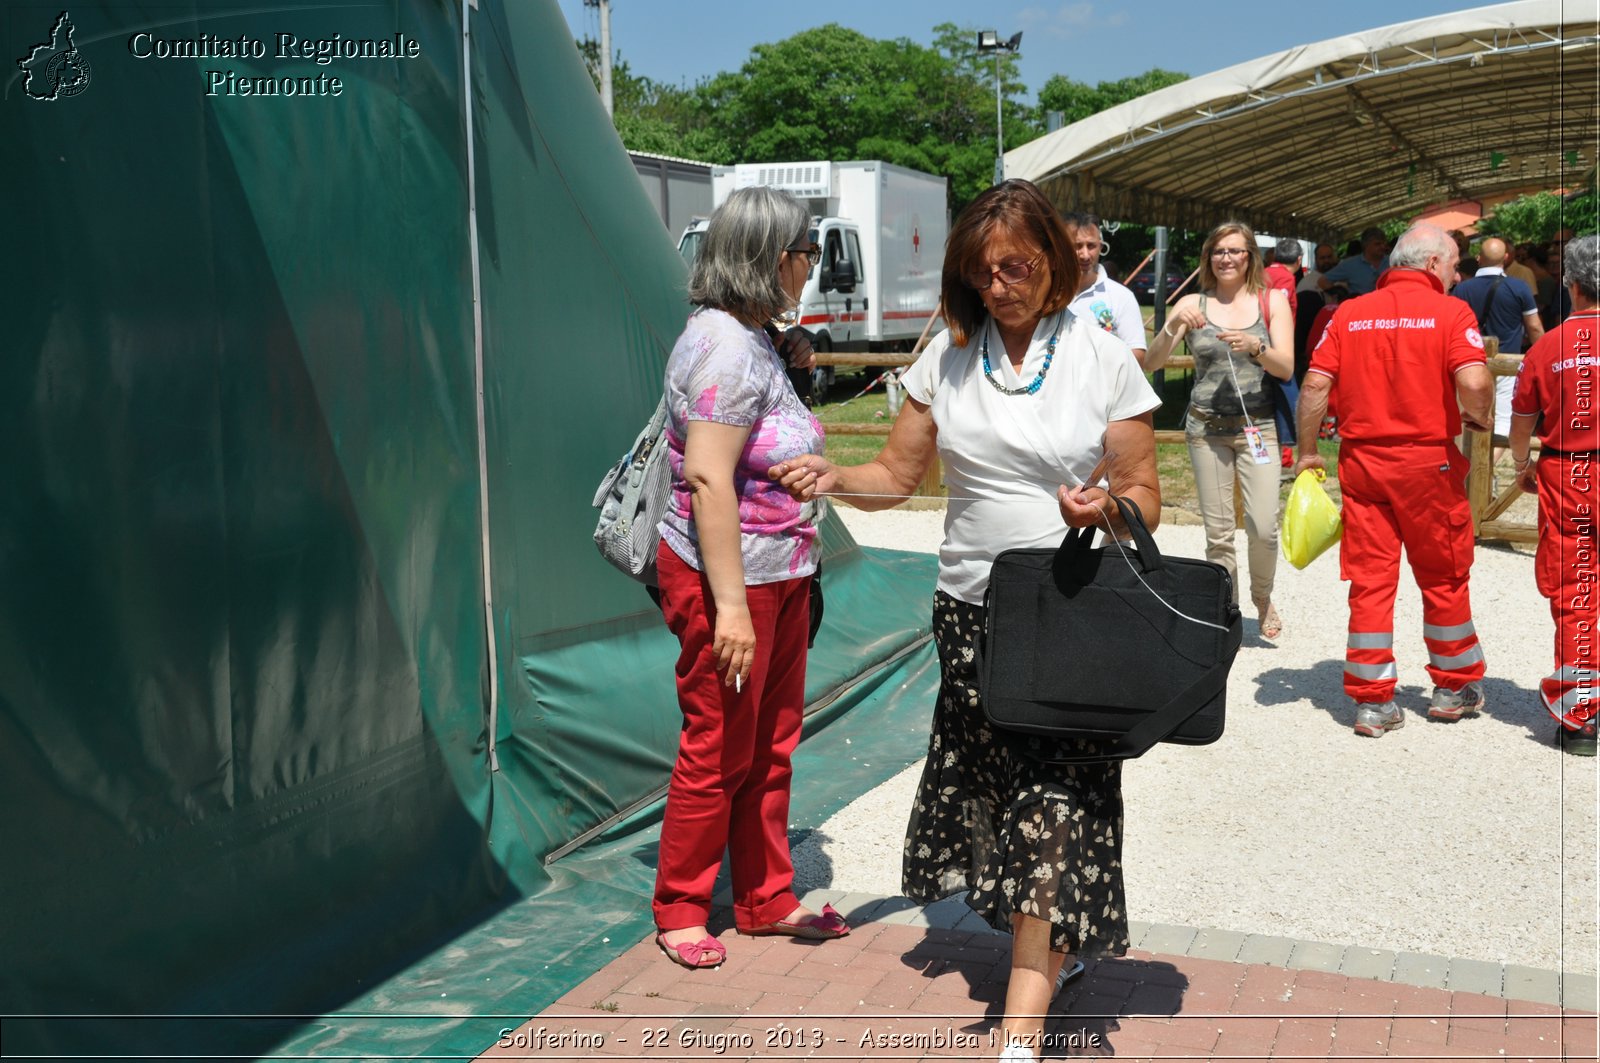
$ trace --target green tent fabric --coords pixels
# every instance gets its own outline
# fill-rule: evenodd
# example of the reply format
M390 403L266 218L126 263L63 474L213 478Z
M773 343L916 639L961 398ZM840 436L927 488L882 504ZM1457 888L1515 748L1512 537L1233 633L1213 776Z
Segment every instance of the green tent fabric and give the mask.
M550 858L649 809L666 780L679 724L670 681L675 647L640 589L605 566L591 545L593 486L655 404L664 357L684 319L683 270L591 88L555 3L407 0L278 8L195 1L152 8L114 3L7 7L4 44L22 63L5 81L0 134L11 149L0 183L8 211L0 395L8 476L0 507L0 843L9 868L0 879L0 1011L12 1016L322 1015L397 977L439 947L571 879ZM829 618L811 663L808 696L820 703L927 636L928 560L861 551L833 520L825 529ZM7 1021L7 1051L249 1054L279 1043L307 1021L43 1019ZM400 42L402 58L345 55L359 41ZM215 55L221 41L261 42L263 56ZM301 53L279 56L280 34L294 34Z

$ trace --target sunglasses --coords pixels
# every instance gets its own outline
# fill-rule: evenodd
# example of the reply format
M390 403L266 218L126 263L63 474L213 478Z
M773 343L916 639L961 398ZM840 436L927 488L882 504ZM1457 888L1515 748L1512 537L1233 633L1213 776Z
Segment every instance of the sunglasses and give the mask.
M992 286L994 279L998 278L1004 286L1011 287L1026 281L1032 274L1042 260L1042 256L1028 262L1012 263L963 276L962 280L969 287L980 292L989 290Z

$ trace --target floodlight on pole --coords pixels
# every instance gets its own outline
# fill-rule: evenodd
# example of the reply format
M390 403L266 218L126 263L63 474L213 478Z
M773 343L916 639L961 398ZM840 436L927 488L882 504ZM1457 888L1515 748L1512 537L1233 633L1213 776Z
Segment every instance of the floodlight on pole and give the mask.
M995 56L995 74L997 129L997 153L995 166L994 183L998 184L1004 180L1002 96L1002 84L1000 58L1000 52L1006 51L1014 54L1018 52L1023 34L1018 32L1002 43L996 30L980 30L978 34L977 46L980 53L993 51Z

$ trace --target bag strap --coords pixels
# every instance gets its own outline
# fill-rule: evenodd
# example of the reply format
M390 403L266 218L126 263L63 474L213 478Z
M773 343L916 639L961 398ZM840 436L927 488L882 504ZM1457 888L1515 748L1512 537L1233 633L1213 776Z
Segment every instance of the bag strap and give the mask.
M665 439L665 430L668 414L666 397L664 394L655 411L635 442L634 446L627 459L626 482L622 497L622 513L630 515L636 511L639 498L647 486L645 473L653 455L657 454ZM657 468L666 468L664 463Z
M1219 661L1166 703L1135 724L1107 746L1092 753L1062 758L1051 758L1050 763L1062 764L1131 759L1137 757L1171 734L1225 688L1231 665L1242 643L1242 624L1236 623L1230 626L1226 639L1225 650Z
M1170 734L1225 688L1231 664L1242 642L1243 624L1231 625L1226 637L1226 651L1220 660L1167 703L1129 729L1117 744L1127 750L1127 757L1137 756Z
M1487 318L1491 310L1498 289L1504 280L1506 275L1503 273L1496 276L1492 282L1484 301L1482 309L1476 311L1476 318L1480 335L1487 332Z
M1112 496L1133 539L1141 568L1146 572L1158 571L1163 566L1163 558L1138 508L1125 497ZM1098 526L1069 529L1057 550L1052 563L1052 576L1057 586L1065 593L1077 582L1072 575L1073 565L1079 550L1089 548Z
M1268 337L1270 343L1270 293L1271 287L1262 289L1257 292L1260 318L1264 328L1268 331Z

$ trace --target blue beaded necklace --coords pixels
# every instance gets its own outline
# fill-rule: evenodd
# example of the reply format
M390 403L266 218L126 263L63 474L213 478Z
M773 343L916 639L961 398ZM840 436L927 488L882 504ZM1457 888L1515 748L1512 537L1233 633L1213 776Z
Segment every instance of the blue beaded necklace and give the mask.
M1032 381L1020 388L1007 388L994 377L989 357L988 332L993 319L986 323L980 346L982 365L986 380L1003 395L1012 396L1038 393L1040 389L1053 360L1061 325L1065 315L1064 311L1057 319L1056 325L1047 344L1046 354L1042 366Z

